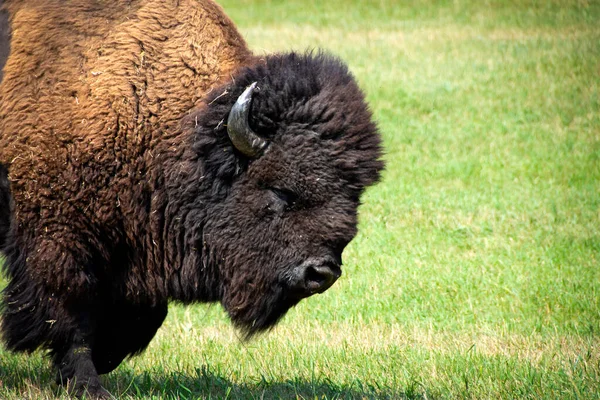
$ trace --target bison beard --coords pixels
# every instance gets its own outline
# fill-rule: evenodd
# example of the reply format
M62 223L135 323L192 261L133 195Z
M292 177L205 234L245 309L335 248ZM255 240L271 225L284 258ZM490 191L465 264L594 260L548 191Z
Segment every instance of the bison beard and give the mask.
M63 11L72 4L47 0L47 17L35 32L48 40L28 37L20 7L28 1L6 1L14 34L0 89L0 163L0 181L0 248L5 255L4 269L9 281L3 293L1 330L6 347L15 351L48 350L57 371L57 380L81 395L108 396L97 375L114 370L126 357L142 352L167 316L167 302L221 302L235 325L248 337L273 327L299 300L328 289L341 274L341 252L356 234L358 201L365 188L377 182L382 168L380 138L361 91L344 63L326 54L279 54L261 58L253 56L231 22L213 2L140 2L122 10L118 4ZM101 21L88 36L66 28L64 19L78 17ZM62 37L69 53L86 54L49 63L39 58L62 48L51 41ZM198 58L185 59L191 34L197 35ZM34 85L22 68L46 68ZM39 54L27 47L33 39L42 48ZM124 12L136 13L134 18L120 18Z

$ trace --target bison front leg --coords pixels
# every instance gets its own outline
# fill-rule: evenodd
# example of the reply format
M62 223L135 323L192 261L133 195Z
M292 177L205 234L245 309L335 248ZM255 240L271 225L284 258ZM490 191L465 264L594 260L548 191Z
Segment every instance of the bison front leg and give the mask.
M167 303L152 305L134 305L124 301L115 304L110 307L106 306L99 312L97 328L92 347L92 359L98 373L103 374L111 372L127 357L140 353L147 347L166 317L168 310Z
M34 256L26 257L18 247L14 246L13 250L7 254L5 266L10 279L8 284L2 293L2 321L0 329L7 348L14 351L31 352L41 347L49 350L57 372L57 382L66 386L79 396L87 395L88 398L109 398L109 394L101 386L98 375L91 358L90 345L96 325L94 318L89 312L93 296L66 296L56 287L48 284L50 279L41 279L40 274L46 264ZM34 255L43 255L50 258L53 253L32 251ZM64 257L61 264L56 261L55 265L69 265ZM87 286L88 293L93 293L92 288ZM61 271L57 269L53 275Z
M52 350L54 364L57 370L57 384L65 386L69 392L78 397L83 397L95 399L107 399L112 398L109 392L104 389L101 383L96 369L92 360L92 354L91 349L84 337L80 332L76 332L71 342Z

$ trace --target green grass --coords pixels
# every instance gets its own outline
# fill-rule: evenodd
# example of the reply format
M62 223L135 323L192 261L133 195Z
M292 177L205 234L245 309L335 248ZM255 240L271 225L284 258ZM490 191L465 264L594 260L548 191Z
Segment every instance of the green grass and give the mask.
M382 183L368 191L361 209L360 233L346 250L344 275L329 292L303 301L269 334L249 342L242 342L218 306L171 307L167 321L143 356L132 359L104 378L107 388L121 397L134 399L259 398L342 399L359 398L600 398L600 23L600 4L596 1L339 1L227 1L223 5L257 53L324 47L346 59L365 90L385 140L387 168ZM52 379L48 362L38 353L30 357L16 356L0 350L0 399L50 398L63 392L48 388Z

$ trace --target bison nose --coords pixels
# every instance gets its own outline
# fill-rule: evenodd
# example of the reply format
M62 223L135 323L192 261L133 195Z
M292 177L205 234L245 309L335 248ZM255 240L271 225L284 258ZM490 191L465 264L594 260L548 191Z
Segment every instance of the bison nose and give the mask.
M304 297L323 292L333 285L336 280L341 276L341 270L338 264L332 260L326 259L311 259L306 261L294 269L294 278L291 286L300 295Z
M338 279L341 274L341 270L338 267L336 272L331 266L309 266L305 272L305 279L306 285L308 289L314 292L322 293L323 292L333 285L334 282Z

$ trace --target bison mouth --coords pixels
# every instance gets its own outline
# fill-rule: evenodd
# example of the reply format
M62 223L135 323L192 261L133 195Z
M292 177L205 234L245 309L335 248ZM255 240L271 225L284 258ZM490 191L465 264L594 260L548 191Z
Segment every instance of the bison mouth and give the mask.
M334 258L325 257L323 258L310 258L294 266L285 268L283 272L272 286L266 286L261 289L258 285L248 284L241 288L227 291L223 297L222 303L229 315L234 325L242 331L247 340L257 334L268 330L275 326L290 308L296 305L299 301L316 293L322 293L332 286L341 275L340 263L336 262Z

